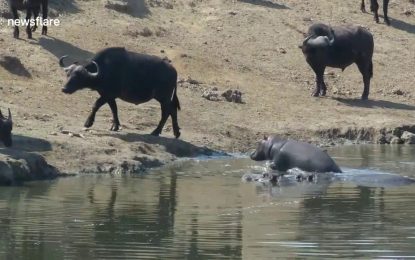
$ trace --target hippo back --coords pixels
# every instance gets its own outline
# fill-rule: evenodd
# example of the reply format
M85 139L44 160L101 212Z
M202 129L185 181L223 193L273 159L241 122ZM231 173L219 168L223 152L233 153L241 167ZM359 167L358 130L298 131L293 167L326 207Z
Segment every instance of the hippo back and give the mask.
M292 140L288 140L285 145L281 148L279 156L284 160L288 160L287 164L289 168L299 168L305 171L314 172L341 172L340 168L336 164L332 158L324 151L318 147L314 145L308 143Z

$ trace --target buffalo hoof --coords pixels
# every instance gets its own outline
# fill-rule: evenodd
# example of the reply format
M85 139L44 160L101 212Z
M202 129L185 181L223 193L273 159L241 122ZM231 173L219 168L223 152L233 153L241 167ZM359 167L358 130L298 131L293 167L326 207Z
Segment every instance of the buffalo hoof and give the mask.
M361 100L368 100L368 95L362 95Z
M92 119L88 118L84 125L84 127L89 128L93 125L94 121L94 119Z
M19 31L15 30L13 36L14 34L14 38L17 39L19 38Z
M155 130L150 134L153 136L159 136L160 134L160 132Z
M120 125L118 124L113 124L110 130L111 131L119 131L120 127Z
M47 35L47 27L43 27L42 30L42 35Z
M32 32L35 32L37 28L37 26L33 26L31 29Z
M390 26L390 24L391 24L389 19L385 19L385 21L386 25Z
M319 92L316 92L316 91L312 93L311 96L315 97L319 97Z
M181 134L179 130L175 131L174 130L174 134L175 138L179 138Z

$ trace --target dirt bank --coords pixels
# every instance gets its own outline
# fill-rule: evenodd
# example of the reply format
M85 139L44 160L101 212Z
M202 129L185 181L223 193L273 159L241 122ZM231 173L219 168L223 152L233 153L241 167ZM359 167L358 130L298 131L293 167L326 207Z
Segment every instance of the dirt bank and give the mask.
M63 172L121 172L164 163L179 157L210 153L208 149L241 152L249 151L263 134L277 133L290 137L325 144L337 143L346 140L376 142L398 127L414 124L413 86L415 79L412 72L415 65L415 26L414 5L407 1L391 2L390 11L393 25L375 24L371 15L360 13L358 2L337 0L330 1L262 0L251 1L209 0L142 1L70 0L58 5L52 0L52 16L60 18L61 26L49 28L49 37L42 37L36 32L33 40L27 40L22 29L21 40L12 39L12 28L2 25L0 33L0 107L12 109L15 122L14 132L18 139L15 149L29 150L42 154L49 162ZM97 51L108 46L124 46L131 50L169 57L182 79L193 78L193 83L180 85L178 93L183 109L178 116L182 131L181 140L173 140L170 120L160 139L148 135L157 125L160 115L159 104L154 101L137 106L118 101L122 130L116 133L110 132L111 114L108 107L104 107L98 112L95 125L88 131L83 131L83 124L98 94L85 90L66 96L60 90L66 77L57 64L58 57L67 53L74 59L85 61ZM328 96L323 98L311 98L310 94L314 84L314 76L298 47L308 26L317 20L332 24L360 24L370 29L375 39L374 74L369 101L365 102L358 100L363 90L361 75L354 65L344 71L327 69ZM202 97L205 89L214 89L220 92L230 89L242 92L242 103L228 102L224 99L212 101ZM7 17L4 7L0 13Z

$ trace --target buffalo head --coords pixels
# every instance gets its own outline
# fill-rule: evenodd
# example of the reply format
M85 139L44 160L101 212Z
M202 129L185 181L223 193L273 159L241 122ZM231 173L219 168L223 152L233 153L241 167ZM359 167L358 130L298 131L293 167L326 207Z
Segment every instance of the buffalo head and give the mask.
M63 92L67 94L71 94L77 91L77 90L85 88L93 85L95 80L99 77L99 66L95 61L91 61L91 63L86 66L80 65L76 62L66 67L63 62L67 55L61 57L59 61L59 65L63 68L67 75L68 80L62 89L62 93ZM92 67L96 67L94 72L86 69Z
M0 109L0 141L7 147L11 147L12 145L12 129L13 125L12 116L9 108L8 111L8 116L7 118L3 116L3 115Z

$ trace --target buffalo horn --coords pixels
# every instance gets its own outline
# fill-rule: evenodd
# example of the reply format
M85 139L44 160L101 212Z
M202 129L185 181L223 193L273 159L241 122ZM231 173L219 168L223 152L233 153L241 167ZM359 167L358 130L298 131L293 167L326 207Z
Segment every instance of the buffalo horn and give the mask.
M63 62L64 59L68 57L68 55L66 55L62 56L59 60L59 65L64 68L66 68Z
M97 71L93 73L91 72L89 72L89 75L94 78L98 77L99 73L99 68L98 64L94 61L92 61L90 62L96 66L96 69Z

